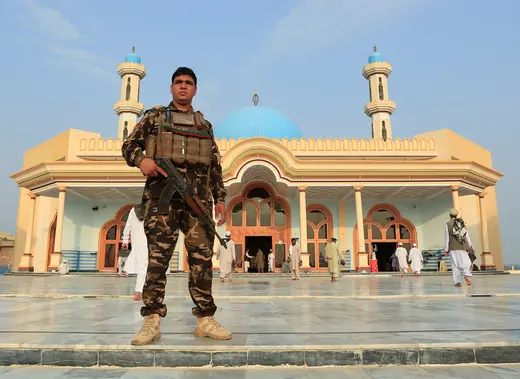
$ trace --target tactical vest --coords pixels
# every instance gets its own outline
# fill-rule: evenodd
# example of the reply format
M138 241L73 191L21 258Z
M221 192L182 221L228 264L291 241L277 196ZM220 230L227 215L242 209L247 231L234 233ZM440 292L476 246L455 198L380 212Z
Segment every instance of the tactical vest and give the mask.
M200 112L189 114L172 110L168 108L161 108L155 120L157 128L157 134L148 138L146 142L146 154L151 157L162 156L169 157L176 165L199 165L210 166L212 155L212 137Z
M447 223L449 239L449 251L464 250L466 250L464 243L459 242L455 237L453 234L453 230L454 220L451 220L447 222Z

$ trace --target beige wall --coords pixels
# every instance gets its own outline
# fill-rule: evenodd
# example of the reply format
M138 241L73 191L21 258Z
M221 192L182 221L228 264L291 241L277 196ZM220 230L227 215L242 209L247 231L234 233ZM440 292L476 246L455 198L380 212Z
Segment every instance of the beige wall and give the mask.
M473 161L492 169L492 160L491 153L486 149L469 140L449 129L442 129L440 130L424 133L417 135L413 138L432 138L436 140L436 142L438 153L436 160L452 160L453 158L465 161Z

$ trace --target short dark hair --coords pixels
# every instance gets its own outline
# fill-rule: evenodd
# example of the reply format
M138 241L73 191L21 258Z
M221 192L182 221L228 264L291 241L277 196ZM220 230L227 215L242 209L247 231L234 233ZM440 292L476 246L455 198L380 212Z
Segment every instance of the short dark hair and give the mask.
M173 84L176 77L184 75L191 76L194 81L195 87L197 84L197 78L193 70L187 67L180 67L173 73L172 78L172 84Z

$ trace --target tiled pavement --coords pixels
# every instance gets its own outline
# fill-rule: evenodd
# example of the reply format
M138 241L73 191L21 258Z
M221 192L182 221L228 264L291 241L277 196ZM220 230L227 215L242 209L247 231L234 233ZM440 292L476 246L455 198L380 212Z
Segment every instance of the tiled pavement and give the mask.
M476 276L474 288L454 288L450 277L409 278L405 280L392 277L345 277L333 285L324 278L306 278L294 283L287 278L254 277L237 279L233 284L215 283L214 292L219 310L215 317L235 333L232 341L215 341L193 337L195 321L190 312L192 304L187 298L186 278L170 278L167 293L168 315L162 325L163 338L152 346L135 348L129 345L130 338L140 328L139 304L130 299L135 279L80 277L0 277L0 291L6 296L17 295L26 297L0 298L0 365L23 364L102 366L217 366L274 365L289 364L302 366L395 364L400 365L472 363L520 363L520 276ZM88 298L58 298L65 294L71 296L84 295ZM95 298L101 294L115 298ZM50 298L33 298L44 294Z
M24 367L20 368L0 367L0 379L24 379L28 378L49 379L63 378L80 379L204 379L209 378L242 379L332 379L414 379L418 378L445 379L520 379L520 365L501 365L493 366L459 365L457 366L409 366L405 367L333 368L260 368L238 369L163 369L153 368L114 369L104 368L66 368Z

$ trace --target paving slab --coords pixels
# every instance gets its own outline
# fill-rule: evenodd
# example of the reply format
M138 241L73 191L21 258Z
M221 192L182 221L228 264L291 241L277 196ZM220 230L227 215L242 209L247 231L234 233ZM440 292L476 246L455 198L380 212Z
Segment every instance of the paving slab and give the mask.
M294 282L287 278L240 278L229 284L215 283L214 292L218 307L216 318L234 333L231 341L215 341L194 336L195 319L191 314L192 301L185 296L187 283L182 277L169 280L166 299L168 314L161 324L162 338L152 345L141 347L130 346L130 340L143 322L138 310L142 304L131 299L135 278L32 277L24 282L21 277L0 278L0 290L5 297L0 299L0 367L13 365L151 367L233 367L290 365L299 367L467 364L491 364L520 363L520 296L520 276L489 276L477 278L473 287L454 288L449 277L415 279L346 277L335 283L319 277ZM474 297L475 293L492 295Z

